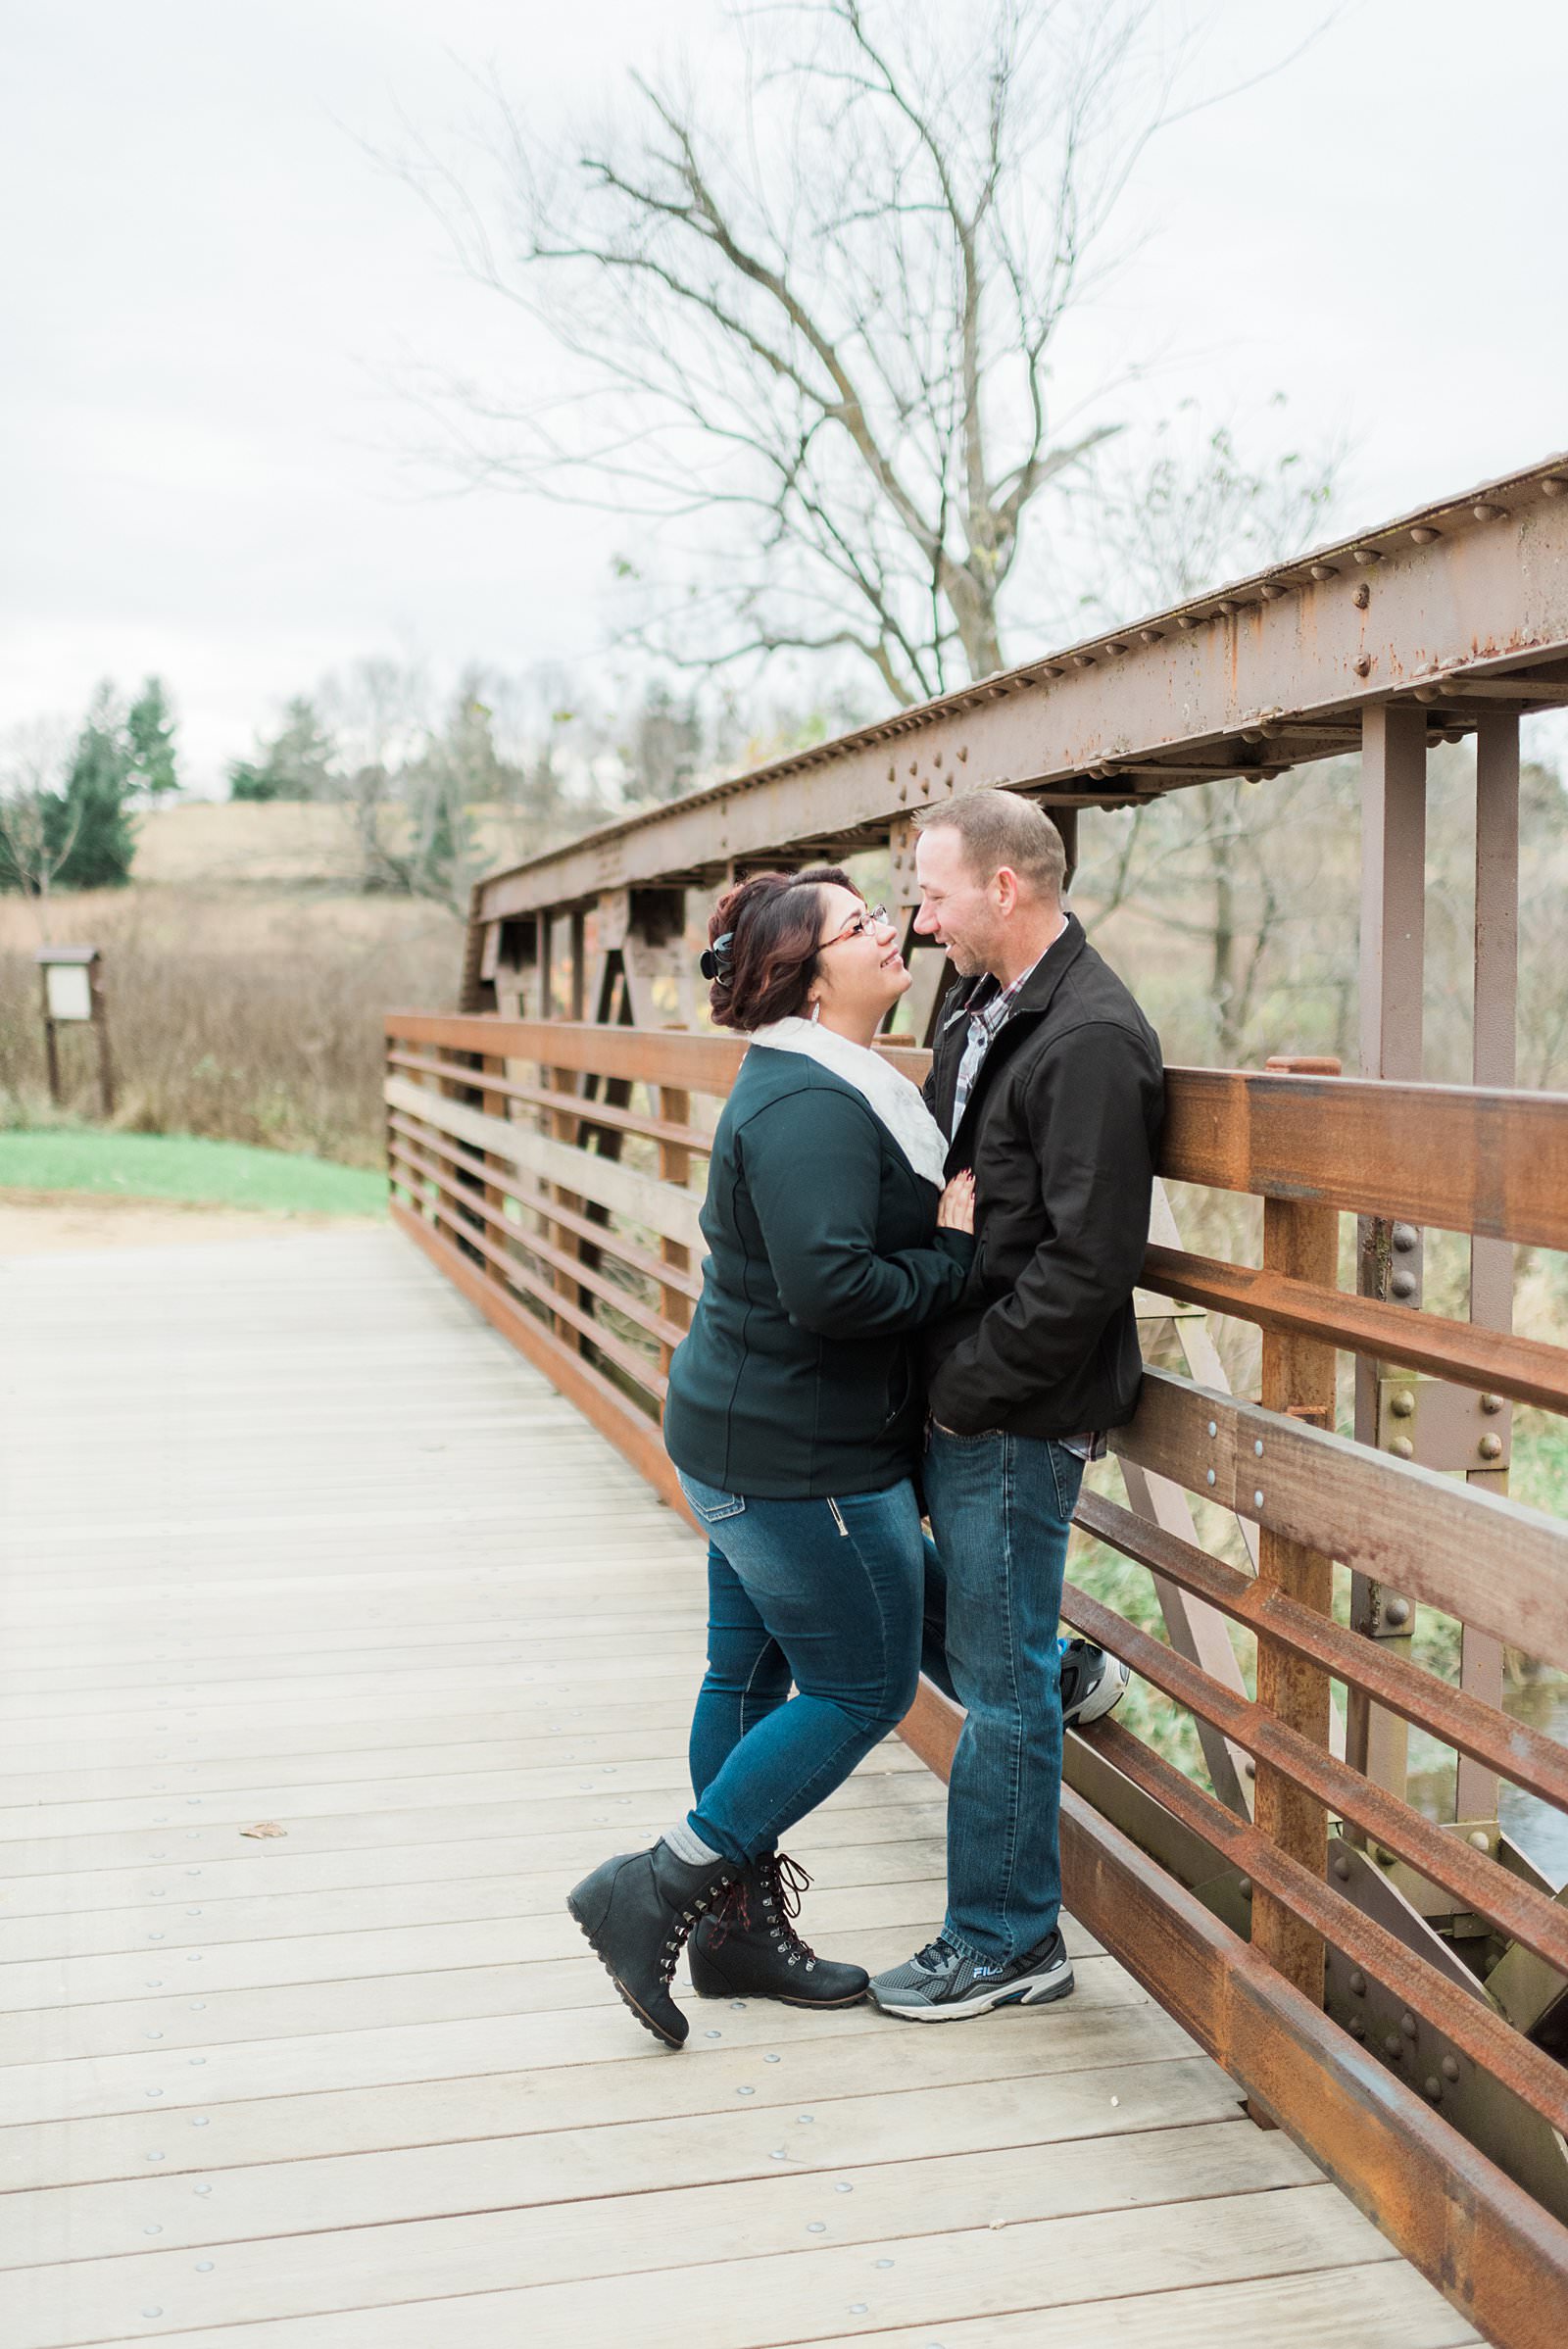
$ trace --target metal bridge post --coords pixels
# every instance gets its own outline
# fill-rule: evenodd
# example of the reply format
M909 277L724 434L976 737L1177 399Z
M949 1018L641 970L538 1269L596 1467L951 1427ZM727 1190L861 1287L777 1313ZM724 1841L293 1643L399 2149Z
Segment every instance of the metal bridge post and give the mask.
M1426 820L1426 711L1420 705L1374 705L1363 713L1360 983L1360 1075L1418 1081L1422 1073ZM1358 1225L1358 1290L1362 1295L1418 1307L1421 1301L1421 1240L1415 1227L1363 1216ZM1378 1784L1403 1796L1407 1783L1407 1725L1352 1689L1347 1712L1347 1759ZM1408 1599L1360 1575L1352 1576L1351 1622L1358 1630L1407 1655L1413 1611ZM1358 1356L1355 1380L1355 1437L1371 1446L1377 1444L1380 1363Z
M1517 938L1519 849L1519 720L1515 711L1484 710L1477 727L1473 1057L1473 1082L1479 1087L1511 1089L1516 1081ZM1508 1241L1475 1238L1470 1248L1470 1319L1474 1324L1505 1333L1513 1328L1514 1248ZM1479 1699L1500 1708L1503 1691L1502 1642L1467 1625L1462 1631L1461 1687ZM1472 1831L1496 1820L1498 1784L1495 1773L1461 1753L1457 1767L1455 1820ZM1484 1462L1467 1470L1467 1482L1497 1493L1507 1492L1511 1406L1501 1397L1486 1396L1494 1427L1479 1440Z

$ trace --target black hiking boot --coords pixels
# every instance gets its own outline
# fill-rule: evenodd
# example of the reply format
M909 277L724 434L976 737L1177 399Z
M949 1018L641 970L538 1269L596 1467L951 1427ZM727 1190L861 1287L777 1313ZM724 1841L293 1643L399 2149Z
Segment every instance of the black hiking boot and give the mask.
M711 1912L701 1920L692 1937L689 1958L693 1987L702 1998L760 1996L803 2007L840 2007L860 2002L870 1980L862 1968L818 1958L794 1928L802 1894L811 1882L804 1870L781 1854L761 1855L733 1882Z
M734 1868L721 1858L694 1866L681 1861L662 1838L652 1849L609 1859L578 1884L568 1895L566 1905L611 1977L623 2001L641 2024L667 2045L678 2049L688 2036L689 2025L668 1992L676 1961L689 1933L732 1881Z

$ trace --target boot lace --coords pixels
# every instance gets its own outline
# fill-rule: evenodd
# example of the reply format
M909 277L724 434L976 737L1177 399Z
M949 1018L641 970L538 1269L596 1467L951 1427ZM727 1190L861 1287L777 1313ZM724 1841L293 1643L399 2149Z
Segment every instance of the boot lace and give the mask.
M809 1972L817 1962L814 1951L797 1932L794 1921L812 1880L805 1869L782 1853L763 1853L754 1863L748 1877L735 1879L714 1910L711 1946L716 1950L732 1933L752 1930L751 1892L758 1895L757 1929L766 1933L776 1952L790 1967L801 1963Z
M724 1877L697 1897L672 1920L671 1932L663 1942L659 1961L659 1973L665 1985L671 1984L680 1953L691 1933L704 1915L711 1910L716 1919L728 1910L734 1898L740 1879Z

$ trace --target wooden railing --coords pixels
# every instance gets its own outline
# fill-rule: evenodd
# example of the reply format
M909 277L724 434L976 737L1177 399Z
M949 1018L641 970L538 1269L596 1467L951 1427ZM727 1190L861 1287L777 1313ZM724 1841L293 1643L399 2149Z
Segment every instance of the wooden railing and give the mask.
M1163 1177L1264 1199L1262 1264L1236 1264L1166 1244L1151 1246L1144 1280L1158 1296L1263 1332L1261 1400L1222 1392L1212 1346L1207 1380L1152 1369L1136 1419L1111 1439L1134 1508L1086 1490L1078 1524L1154 1577L1173 1632L1168 1645L1069 1583L1064 1620L1119 1655L1203 1729L1213 1793L1111 1719L1068 1740L1062 1857L1073 1911L1245 2085L1256 2117L1285 2126L1492 2340L1522 2345L1568 2340L1568 2076L1553 2050L1568 2020L1568 1906L1496 1828L1433 1823L1368 1758L1377 1742L1336 1737L1330 1685L1343 1686L1351 1722L1393 1717L1558 1810L1568 1810L1568 1750L1416 1663L1388 1633L1421 1604L1568 1670L1568 1525L1425 1465L1396 1431L1377 1449L1335 1431L1335 1370L1346 1353L1381 1367L1396 1417L1421 1372L1477 1397L1475 1474L1499 1456L1508 1400L1568 1412L1568 1349L1338 1289L1340 1214L1568 1250L1568 1099L1270 1073L1173 1070ZM710 1137L743 1047L718 1035L400 1012L387 1017L388 1150L397 1221L676 1507L681 1499L658 1435L666 1371L700 1289L700 1201ZM946 1769L960 1716L927 1686L903 1733L937 1769ZM1200 1547L1181 1493L1235 1513L1255 1573ZM1366 1634L1334 1612L1335 1565L1379 1595ZM1243 1684L1222 1622L1255 1641L1256 1695ZM889 1046L912 1075L925 1056Z

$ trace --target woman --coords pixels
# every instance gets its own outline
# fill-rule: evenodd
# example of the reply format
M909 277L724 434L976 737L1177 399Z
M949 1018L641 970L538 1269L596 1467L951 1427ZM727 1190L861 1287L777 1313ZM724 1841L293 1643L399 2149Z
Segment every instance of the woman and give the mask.
M884 1016L911 982L883 907L869 908L842 869L796 874L761 873L726 894L711 916L705 967L715 1023L748 1033L752 1044L716 1129L702 1225L710 1251L693 1327L671 1362L663 1436L689 1504L710 1535L710 1651L689 1742L695 1807L649 1851L610 1859L575 1887L567 1904L634 2015L667 2045L681 2046L689 2026L668 1992L678 1952L693 1929L692 1977L699 1994L771 1996L808 2007L855 2003L868 1986L862 1969L817 1959L792 1926L805 1877L776 1851L778 1835L822 1801L907 1711L918 1682L924 1564L919 1505L911 1476L924 1417L911 1338L957 1300L973 1251L972 1178L943 1184L945 1141L914 1087L870 1048Z

